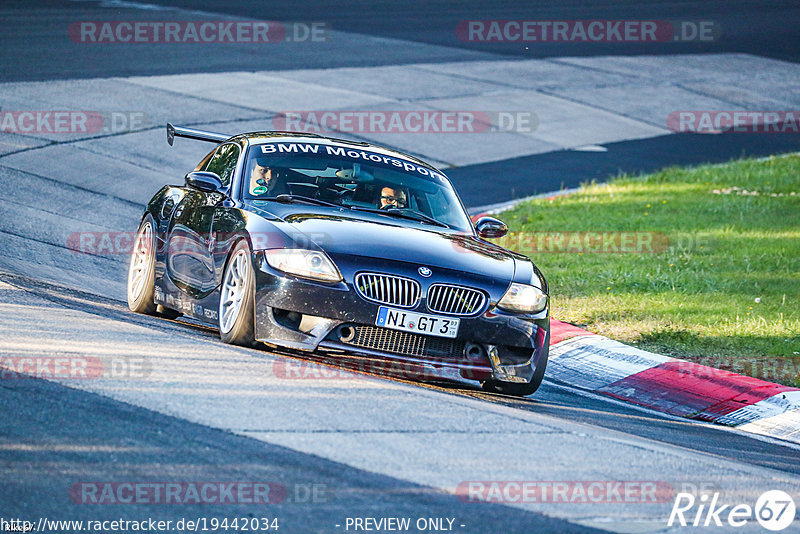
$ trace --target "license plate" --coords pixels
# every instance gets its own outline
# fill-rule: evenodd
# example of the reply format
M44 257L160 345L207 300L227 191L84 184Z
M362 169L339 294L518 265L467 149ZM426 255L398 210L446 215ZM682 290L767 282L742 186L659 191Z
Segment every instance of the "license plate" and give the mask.
M392 329L416 333L442 337L453 338L457 336L460 320L453 318L434 315L421 314L404 310L389 308L381 305L378 311L376 325Z

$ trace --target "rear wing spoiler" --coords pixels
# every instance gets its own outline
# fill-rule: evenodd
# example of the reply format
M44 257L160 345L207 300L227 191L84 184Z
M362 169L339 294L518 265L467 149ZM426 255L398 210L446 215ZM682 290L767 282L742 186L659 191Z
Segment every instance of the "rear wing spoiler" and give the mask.
M189 128L177 126L173 126L171 123L167 123L166 129L167 131L167 141L170 146L173 145L175 137L180 137L211 142L220 143L230 139L231 136L223 134L205 131Z

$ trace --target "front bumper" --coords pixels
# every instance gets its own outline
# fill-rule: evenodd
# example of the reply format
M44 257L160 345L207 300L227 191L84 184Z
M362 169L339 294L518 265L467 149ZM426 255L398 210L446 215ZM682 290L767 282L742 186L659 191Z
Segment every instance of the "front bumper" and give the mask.
M415 365L452 370L461 377L480 381L490 379L509 382L530 382L538 366L546 365L549 347L549 322L548 310L536 315L517 315L504 312L495 308L496 302L491 301L486 311L476 317L460 317L459 333L454 340L387 329L375 325L379 304L363 299L349 282L323 283L286 275L259 264L256 255L255 327L256 339L266 344L308 351L316 350L350 352L405 362ZM423 297L415 311L428 314ZM352 273L342 272L346 280L353 280Z

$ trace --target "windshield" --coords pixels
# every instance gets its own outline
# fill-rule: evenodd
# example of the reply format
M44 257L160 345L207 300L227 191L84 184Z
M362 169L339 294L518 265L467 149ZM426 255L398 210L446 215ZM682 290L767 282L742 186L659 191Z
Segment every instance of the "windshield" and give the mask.
M248 152L243 185L243 198L264 200L286 195L309 198L356 210L391 212L396 215L405 214L404 219L437 222L457 230L472 232L472 227L450 183L444 175L430 168L410 161L360 149L309 143L276 142L252 146Z

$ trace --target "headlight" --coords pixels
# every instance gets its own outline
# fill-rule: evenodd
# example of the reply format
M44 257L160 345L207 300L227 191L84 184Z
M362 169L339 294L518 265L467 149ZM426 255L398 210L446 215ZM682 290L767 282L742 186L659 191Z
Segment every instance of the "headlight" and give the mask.
M275 269L302 277L330 282L337 282L342 280L342 276L331 260L323 252L301 249L272 249L274 250L263 250L264 258L268 265Z
M498 303L498 307L507 311L526 313L537 313L543 310L547 304L547 295L539 288L532 285L513 283L512 284Z

